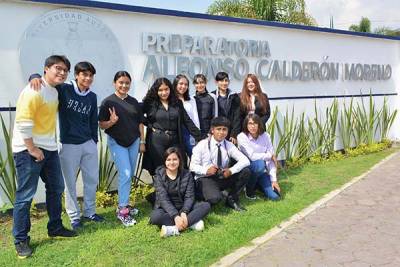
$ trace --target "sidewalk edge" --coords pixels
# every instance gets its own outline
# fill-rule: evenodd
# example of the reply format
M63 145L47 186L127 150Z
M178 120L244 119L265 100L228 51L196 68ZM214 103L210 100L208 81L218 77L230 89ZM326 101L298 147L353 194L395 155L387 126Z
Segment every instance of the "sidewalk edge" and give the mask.
M241 247L237 249L231 253L223 257L219 260L210 266L213 267L230 266L243 257L250 253L258 247L266 242L284 230L291 225L297 222L302 219L328 202L349 187L363 179L367 175L394 157L400 152L395 152L383 159L368 170L364 173L354 178L339 188L332 191L326 194L320 199L310 205L299 212L293 215L288 219L282 222L278 225L274 227L267 231L264 235L257 237L250 241L250 245Z

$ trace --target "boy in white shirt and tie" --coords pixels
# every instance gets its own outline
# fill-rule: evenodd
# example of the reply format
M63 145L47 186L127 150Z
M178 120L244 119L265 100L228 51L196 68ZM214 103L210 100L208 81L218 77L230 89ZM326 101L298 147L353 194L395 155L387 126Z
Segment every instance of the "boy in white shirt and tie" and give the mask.
M245 209L239 205L239 194L247 182L251 174L249 167L250 163L247 157L233 144L225 139L227 135L230 124L229 120L224 117L216 117L211 122L211 136L201 141L194 147L190 165L190 170L195 173L195 178L202 194L205 200L211 204L216 204L224 198L221 190L230 189L226 201L226 205L231 208L237 211L244 211ZM230 167L231 158L237 162Z

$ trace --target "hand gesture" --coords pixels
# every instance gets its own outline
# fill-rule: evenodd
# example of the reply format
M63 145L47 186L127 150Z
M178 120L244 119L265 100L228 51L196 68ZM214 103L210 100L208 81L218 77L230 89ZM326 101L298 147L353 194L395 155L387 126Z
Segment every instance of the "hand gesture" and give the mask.
M146 148L145 144L140 144L139 151L141 153L142 153L146 152Z
M175 224L177 227L179 231L181 231L185 229L184 224L183 218L179 216L176 216L174 220Z
M272 189L276 189L280 194L281 190L280 187L277 181L273 181L275 182L272 182L271 187L272 185Z
M235 145L237 145L237 139L233 137L230 137L229 140L231 142Z
M109 107L110 116L110 120L109 120L113 126L118 120L119 118L117 115L114 107L110 108Z
M214 166L209 167L206 173L207 176L215 175L217 173L218 169L218 167L217 167L213 165Z
M33 78L30 82L30 86L32 89L36 91L40 91L41 89L42 84L42 80L39 78Z
M231 176L232 174L231 170L228 168L227 168L223 170L223 174L224 178L227 178Z
M183 220L185 230L188 226L188 219L186 213L182 212L180 216Z
M44 155L42 150L39 148L35 146L33 148L28 150L28 153L33 157L34 157L36 162L42 161L44 159Z

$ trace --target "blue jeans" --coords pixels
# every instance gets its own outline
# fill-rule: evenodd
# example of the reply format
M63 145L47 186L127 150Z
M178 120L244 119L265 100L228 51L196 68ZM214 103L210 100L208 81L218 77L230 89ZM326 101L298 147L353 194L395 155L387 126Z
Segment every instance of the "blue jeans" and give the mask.
M138 138L128 147L124 147L119 145L112 137L108 136L108 145L113 159L118 171L118 199L119 207L126 207L129 203L129 199L131 188L131 181L132 177L135 173L137 160L139 149L140 139Z
M271 184L270 175L267 173L266 164L264 160L257 160L255 161L251 161L250 168L251 172L251 176L246 186L246 191L249 192L254 192L256 188L257 184L260 187L265 196L266 197L272 200L279 200L280 196L276 193L274 191Z
M190 157L191 157L194 144L191 143L191 138L192 140L190 133L187 129L186 127L182 127L183 143L184 141L185 150L189 158Z
M42 149L45 158L41 162L36 162L34 158L25 150L14 154L14 159L16 167L17 177L17 184L16 199L14 204L13 217L13 235L16 243L27 240L31 226L30 217L30 213L31 203L37 189L38 181L40 176L45 185L46 191L46 204L49 220L47 227L49 233L54 232L63 227L61 217L62 208L61 199L64 188L64 183L60 165L59 157L57 151L49 151Z

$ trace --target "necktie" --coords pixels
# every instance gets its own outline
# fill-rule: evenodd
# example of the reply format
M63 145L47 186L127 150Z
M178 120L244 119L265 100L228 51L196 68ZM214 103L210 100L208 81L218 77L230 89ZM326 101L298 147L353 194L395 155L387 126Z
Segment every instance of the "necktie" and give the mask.
M217 160L217 166L218 168L222 168L222 157L221 144L217 144L218 149Z

